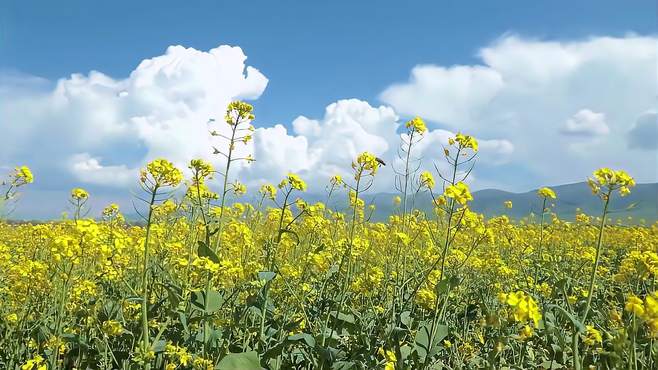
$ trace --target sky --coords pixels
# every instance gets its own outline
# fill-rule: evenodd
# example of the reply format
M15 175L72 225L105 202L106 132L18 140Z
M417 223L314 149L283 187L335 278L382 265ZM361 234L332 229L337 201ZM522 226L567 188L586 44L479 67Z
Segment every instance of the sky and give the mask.
M255 164L236 168L234 175L253 189L263 182L275 182L292 170L307 179L313 192L321 192L332 173L349 174L351 158L367 149L396 165L395 153L404 122L417 114L426 120L430 130L415 152L424 168L432 169L447 138L457 132L473 134L483 146L472 179L473 189L494 188L517 191L584 180L593 169L604 166L626 169L641 182L657 182L658 125L656 121L656 7L655 2L573 1L418 1L401 3L396 1L252 1L248 2L196 1L184 7L174 1L106 2L70 1L63 3L0 0L0 168L6 172L25 163L34 169L36 182L26 189L14 214L18 217L55 217L66 208L67 193L74 186L89 189L96 207L113 200L128 206L139 168L155 157L167 157L183 168L194 156L213 160L207 120L221 116L229 100L245 99L255 106L255 141L240 150L254 154ZM377 179L374 191L394 191L391 168Z

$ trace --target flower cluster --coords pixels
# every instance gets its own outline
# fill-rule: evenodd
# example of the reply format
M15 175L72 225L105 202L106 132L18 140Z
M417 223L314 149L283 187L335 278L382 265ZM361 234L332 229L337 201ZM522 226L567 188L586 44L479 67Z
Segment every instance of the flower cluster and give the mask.
M463 182L459 182L454 185L451 185L446 188L444 194L445 197L453 199L459 204L464 205L473 200L473 198L471 194L468 186Z
M457 144L460 149L466 149L470 148L474 152L478 152L478 144L477 140L473 137L468 135L464 135L458 132L454 138L450 138L448 142L451 145Z
M556 199L556 193L551 189L547 187L542 187L537 191L537 195L542 198L547 199Z
M278 187L282 189L289 185L291 189L297 190L302 192L306 191L307 187L306 183L297 175L292 173L289 173L286 177L286 178L281 181Z
M362 175L374 176L379 168L381 161L373 154L369 152L362 152L352 164L352 167L355 171L355 179L359 179Z
M425 122L420 117L416 117L412 119L408 121L407 121L405 125L408 130L413 133L424 134L427 130L427 128Z
M142 169L140 172L140 179L143 184L147 184L156 187L162 187L169 186L174 187L178 186L183 179L183 175L181 171L175 167L172 163L165 159L156 159L147 164L146 168Z
M609 168L600 168L593 173L593 178L588 178L588 183L593 194L599 194L603 197L606 197L615 190L619 190L620 195L623 196L630 194L630 188L635 187L635 180L623 170L613 170ZM606 189L602 193L602 189Z
M245 121L252 121L255 117L252 112L253 110L253 106L247 103L240 101L233 101L228 105L225 120L228 124L232 126L236 126Z

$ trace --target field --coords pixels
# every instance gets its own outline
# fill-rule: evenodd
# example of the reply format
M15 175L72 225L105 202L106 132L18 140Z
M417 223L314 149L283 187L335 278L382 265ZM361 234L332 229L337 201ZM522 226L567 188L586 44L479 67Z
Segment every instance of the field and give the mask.
M101 220L86 218L86 203L93 195L80 188L71 191L72 218L43 224L0 223L0 367L8 369L313 369L610 368L657 368L658 305L655 278L658 268L658 226L631 220L625 223L611 222L609 200L632 193L635 182L625 171L602 168L590 176L591 197L600 203L600 214L577 214L575 220L559 220L551 204L560 194L543 187L536 195L543 205L541 213L518 220L503 216L488 218L469 209L472 198L467 179L477 161L478 143L472 136L458 134L445 144L442 160L451 165L448 174L416 168L413 149L427 129L420 117L409 121L401 138L401 158L406 165L395 174L399 195L390 200L394 210L386 222L371 221L372 207L364 201L372 184L383 174L384 162L368 152L359 154L352 164L353 172L327 179L326 202L309 204L300 198L308 187L301 177L291 173L278 184L265 184L257 191L259 202L244 202L246 187L231 176L231 165L251 158L234 158L234 149L251 139L252 106L238 101L229 105L223 134L213 133L226 141L216 154L225 158L225 166L218 169L201 159L190 160L187 176L164 158L150 162L135 181L144 189L136 201L143 203L140 226L127 223L117 205L108 205ZM5 184L5 206L18 201L17 192L35 179L27 167L18 167ZM413 200L422 195L431 205L417 206ZM342 202L345 213L324 206ZM209 186L211 177L220 184L219 188ZM505 202L508 209L521 205Z

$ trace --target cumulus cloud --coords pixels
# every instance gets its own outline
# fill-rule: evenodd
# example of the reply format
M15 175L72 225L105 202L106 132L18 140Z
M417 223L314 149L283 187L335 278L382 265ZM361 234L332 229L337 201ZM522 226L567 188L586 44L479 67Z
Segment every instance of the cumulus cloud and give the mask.
M514 144L515 150L511 164L513 168L529 175L511 182L508 188L520 190L545 183L579 182L598 166L624 167L641 181L656 181L656 158L650 155L640 159L624 155L627 145L621 138L627 134L630 123L640 114L655 106L656 88L657 38L630 34L624 37L596 37L574 41L547 41L524 38L514 35L505 35L477 52L480 64L454 66L422 65L414 68L408 81L394 84L382 92L381 99L403 115L421 115L447 128L486 137L504 137ZM573 141L579 136L597 139L587 141ZM641 147L638 143L629 138L630 146ZM510 174L501 174L501 179Z
M585 137L590 137L603 136L609 134L609 128L605 121L605 114L591 111L592 110L584 109L579 111L569 118L561 128L561 132L566 135L569 135Z
M417 114L434 121L448 124L454 127L477 119L481 112L480 108L487 106L498 93L504 84L502 77L496 70L480 66L455 66L446 68L441 66L427 65L422 65L412 68L410 82L392 85L382 92L381 99L403 113L412 114Z
M420 115L434 123L413 152L425 169L441 159L442 146L458 131L474 135L481 141L474 186L494 185L515 191L542 184L581 180L597 166L623 167L641 181L655 181L656 158L652 156L633 157L622 154L629 148L655 149L655 110L641 117L632 128L627 124L655 105L656 38L631 35L619 38L598 37L580 41L550 42L507 35L478 51L481 64L449 66L423 65L413 68L409 81L391 85L380 94L384 105L377 106L355 98L330 103L321 117L300 116L287 125L257 126L252 143L238 147L240 157L252 152L257 162L236 166L232 174L253 187L265 182L276 182L288 172L300 173L309 183L313 192L321 191L330 176L337 174L349 175L351 161L360 151L371 151L389 164L376 179L374 191L392 191L394 178L391 167L402 165L396 155L406 116ZM96 191L115 194L137 182L137 170L156 157L167 157L183 169L191 158L206 158L221 167L222 157L212 155L212 147L220 145L208 133L208 129L229 130L222 120L227 103L235 99L258 99L269 82L261 72L246 64L246 56L239 47L221 46L206 52L172 45L163 55L142 61L126 78L112 77L96 71L60 79L55 83L15 73L0 75L0 166L28 165L33 167L38 178L34 188L45 192L66 191L74 185L96 187ZM587 142L574 140L575 134L598 138ZM218 120L209 126L209 117Z
M654 111L648 111L640 116L628 133L628 146L635 149L654 150L658 150L658 114Z
M401 127L404 123L390 106L373 107L367 102L356 99L339 100L327 106L323 117L316 119L300 116L292 122L293 131L289 133L283 126L278 125L272 128L258 128L254 135L254 147L256 162L244 170L242 176L253 181L283 178L288 171L300 173L308 181L311 191L321 191L327 184L330 177L336 174L347 176L351 174L351 163L360 152L369 151L383 159L389 166L383 169L377 178L373 190L378 191L393 191L394 174L390 166L401 165L397 152L401 137ZM427 132L415 148L413 153L425 169L433 169L433 162L442 159L442 147L454 133L446 130L437 129ZM480 140L484 162L493 165L506 162L514 148L510 142L503 139L494 140Z
M184 169L191 158L205 158L221 169L224 158L212 154L213 146L223 147L207 131L214 130L227 134L230 127L221 121L227 104L234 99L257 99L267 86L268 80L261 72L245 64L246 57L239 47L221 46L206 52L172 45L163 55L142 61L126 78L115 78L97 71L86 74L76 73L49 86L41 79L20 75L5 76L0 94L0 124L5 134L0 139L0 165L26 164L33 167L39 181L34 186L41 191L61 191L63 197L72 186L92 187L98 192L125 193L136 184L139 169L154 158L165 157ZM371 151L395 166L402 122L391 106L375 106L357 99L346 99L329 104L321 118L300 116L287 126L256 127L252 142L237 147L237 157L251 153L257 160L253 163L236 163L231 174L253 188L265 182L277 182L289 172L299 173L307 180L313 192L321 192L333 174L349 175L351 162L361 151ZM433 160L440 157L441 147L453 133L447 130L434 130L419 144L416 154L431 169ZM505 162L513 150L513 145L501 138L480 143L491 165ZM376 189L390 191L393 185L393 173L389 166L377 182ZM11 95L20 84L23 94Z
M222 46L205 52L179 46L171 46L164 55L142 61L125 79L116 79L94 70L87 75L77 74L59 80L52 90L34 90L29 94L11 95L11 88L0 89L0 125L5 134L0 139L0 158L9 163L26 163L34 167L37 173L53 173L52 180L126 186L132 174L147 161L156 157L166 157L182 166L191 158L211 158L212 143L209 135L207 122L209 118L222 119L227 104L233 99L255 99L263 92L268 82L267 78L255 68L245 65L246 56L239 47ZM217 130L228 130L228 126L217 124Z

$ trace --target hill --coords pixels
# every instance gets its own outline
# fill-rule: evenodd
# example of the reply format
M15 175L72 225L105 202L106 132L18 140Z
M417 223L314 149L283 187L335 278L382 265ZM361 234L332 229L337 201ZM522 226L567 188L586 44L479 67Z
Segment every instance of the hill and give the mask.
M519 219L527 216L531 213L539 214L541 210L541 201L537 195L537 189L521 193L516 193L493 189L485 189L473 193L474 201L470 204L473 210L488 217L492 217L505 214L515 219ZM613 197L610 208L612 210L611 217L615 218L624 218L631 216L636 222L643 218L648 222L658 221L658 182L648 184L638 184L628 196L622 198L617 195ZM573 219L578 208L589 215L598 215L601 211L601 204L600 199L592 195L586 182L577 183L550 187L557 193L557 199L552 201L554 211L563 219ZM372 218L378 220L385 220L395 209L391 200L398 194L386 193L380 193L372 195L366 195L365 199L376 206L376 211ZM431 197L427 194L419 194L415 200L415 208L425 211L431 210ZM504 207L504 202L510 200L514 204L511 210Z

